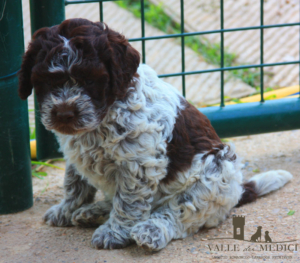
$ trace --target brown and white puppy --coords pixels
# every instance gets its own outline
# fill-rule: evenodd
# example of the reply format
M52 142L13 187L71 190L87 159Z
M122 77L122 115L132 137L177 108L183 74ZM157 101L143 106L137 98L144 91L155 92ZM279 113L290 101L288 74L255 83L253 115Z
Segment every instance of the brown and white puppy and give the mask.
M46 128L55 133L67 163L64 188L65 196L61 203L50 208L43 218L47 224L57 226L98 226L92 238L92 244L97 248L122 248L133 242L152 250L161 250L173 239L183 238L198 231L201 226L212 227L218 225L234 206L255 200L257 196L276 190L291 179L292 175L284 171L273 171L253 177L249 182L242 184L241 165L230 147L222 143L207 118L189 103L170 85L158 78L155 72L148 66L139 64L140 59L139 54L128 42L125 37L100 23L93 23L84 19L70 19L57 26L41 29L35 33L27 51L24 56L19 78L20 82L19 94L22 99L26 99L31 93L34 86L41 113L41 119ZM105 201L93 202L97 189L101 189L105 196Z

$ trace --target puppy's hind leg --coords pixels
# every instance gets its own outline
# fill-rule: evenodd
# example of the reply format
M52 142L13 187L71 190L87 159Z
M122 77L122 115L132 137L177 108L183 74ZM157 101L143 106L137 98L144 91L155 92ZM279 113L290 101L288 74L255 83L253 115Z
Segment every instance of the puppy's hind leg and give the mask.
M84 204L93 202L95 194L97 190L93 186L89 185L87 181L82 178L73 165L67 165L64 183L64 198L60 204L52 206L44 215L43 219L48 225L57 226L68 226L72 225L71 219L73 212Z
M112 203L109 201L99 201L97 202L92 204L88 204L84 205L75 211L72 215L72 224L81 227L95 227L100 225L104 223L109 218L109 214L112 208Z
M224 220L232 207L237 203L238 199L242 192L242 188L238 180L232 180L227 183L223 181L221 175L218 179L222 182L221 185L211 180L206 179L206 183L200 180L195 183L184 192L174 196L165 204L156 210L151 214L150 219L139 223L134 226L131 232L131 236L136 242L140 246L156 251L163 248L173 239L179 239L195 233L202 227L214 227Z
M200 227L204 226L209 216L204 216L207 209L206 204L200 209L194 206L194 201L197 196L193 196L189 193L183 193L172 198L164 205L153 212L148 220L138 223L132 228L131 237L136 241L137 245L150 250L157 251L163 248L173 239L179 239L187 237L190 234L196 233ZM219 219L213 215L209 223L217 224Z

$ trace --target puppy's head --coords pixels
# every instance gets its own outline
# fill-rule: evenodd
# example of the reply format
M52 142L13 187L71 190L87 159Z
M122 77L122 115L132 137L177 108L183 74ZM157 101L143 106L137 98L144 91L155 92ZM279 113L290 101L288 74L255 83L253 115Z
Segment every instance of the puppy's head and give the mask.
M42 122L48 130L54 130L66 134L74 134L95 129L104 117L109 106L116 100L124 98L131 81L137 70L140 58L139 54L128 42L124 36L112 30L100 23L94 23L84 19L70 19L57 26L49 28L42 28L35 33L27 51L24 56L19 76L19 97L26 100L34 88L40 108Z

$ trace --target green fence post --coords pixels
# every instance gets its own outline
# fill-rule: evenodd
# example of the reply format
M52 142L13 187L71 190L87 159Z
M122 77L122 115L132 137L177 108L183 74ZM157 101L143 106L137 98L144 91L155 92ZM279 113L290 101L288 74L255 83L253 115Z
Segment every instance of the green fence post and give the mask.
M18 81L17 72L20 67L24 50L24 44L21 0L0 0L0 63L0 214L4 214L18 212L30 208L33 204L30 157L28 112L27 101L22 101L18 96Z
M32 34L37 30L43 27L49 27L54 25L59 24L65 19L65 5L64 0L30 0L31 26ZM35 125L36 129L37 151L37 159L40 160L55 158L63 156L58 150L59 146L54 134L46 130L40 120L40 114L38 104L35 98Z

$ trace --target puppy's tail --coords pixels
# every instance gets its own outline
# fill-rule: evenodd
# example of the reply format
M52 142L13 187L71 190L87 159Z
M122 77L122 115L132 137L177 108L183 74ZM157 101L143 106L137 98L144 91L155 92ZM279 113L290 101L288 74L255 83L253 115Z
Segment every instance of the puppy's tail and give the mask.
M258 197L269 193L278 189L282 187L293 178L292 174L286 171L282 170L272 170L274 171L269 171L264 173L258 174L254 176L248 181L243 184L244 191L239 202L236 206L237 207L241 206L247 203L249 203L255 201Z

